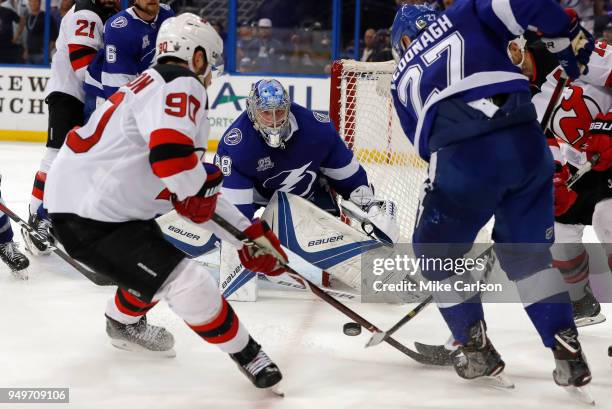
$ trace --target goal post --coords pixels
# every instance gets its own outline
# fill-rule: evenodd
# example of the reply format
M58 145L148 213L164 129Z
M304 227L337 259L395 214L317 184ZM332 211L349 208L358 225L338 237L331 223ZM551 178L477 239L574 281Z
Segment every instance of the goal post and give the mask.
M418 155L401 128L394 106L391 94L391 81L395 66L394 61L372 63L349 60L338 60L333 63L331 77L330 100L330 118L342 138L365 169L378 197L395 201L398 207L398 219L400 227L400 237L402 241L411 241L421 188L427 176L427 164Z

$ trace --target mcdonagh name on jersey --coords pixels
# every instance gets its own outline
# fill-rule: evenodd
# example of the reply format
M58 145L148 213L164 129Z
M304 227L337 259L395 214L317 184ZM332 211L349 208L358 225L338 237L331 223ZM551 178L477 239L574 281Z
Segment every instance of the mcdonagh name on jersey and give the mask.
M453 27L453 25L446 15L441 15L436 21L429 25L427 29L420 34L417 38L412 41L403 57L400 61L398 65L399 70L403 70L406 64L414 58L431 43L432 43L443 35Z

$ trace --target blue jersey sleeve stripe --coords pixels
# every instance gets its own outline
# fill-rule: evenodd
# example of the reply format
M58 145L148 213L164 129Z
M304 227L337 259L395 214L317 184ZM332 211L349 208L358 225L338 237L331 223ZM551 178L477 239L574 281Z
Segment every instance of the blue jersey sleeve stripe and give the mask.
M326 176L333 179L338 180L343 180L348 178L354 175L359 171L360 165L358 161L353 157L350 163L345 166L340 168L336 168L320 167L320 171Z
M130 81L134 76L126 74L118 73L112 73L102 72L102 84L106 87L120 87Z
M517 36L522 34L524 32L524 28L519 24L513 12L511 7L510 0L492 0L491 5L494 13L510 32Z
M237 206L242 205L253 204L253 188L247 189L237 189L227 188L223 187L221 191L224 197L233 204Z

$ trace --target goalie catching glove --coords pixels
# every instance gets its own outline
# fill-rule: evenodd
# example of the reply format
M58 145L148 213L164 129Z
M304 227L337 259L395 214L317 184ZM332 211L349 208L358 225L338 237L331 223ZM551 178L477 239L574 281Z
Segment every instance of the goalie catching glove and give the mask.
M598 154L599 158L594 164L592 168L593 171L606 171L612 167L612 113L610 112L606 114L599 113L591 123L589 133L583 146L584 151L587 153L587 160L592 161L594 155Z
M270 276L277 276L286 271L280 263L287 263L288 257L282 248L279 240L269 227L266 222L257 220L243 232L247 238L256 244L256 246L245 244L238 252L240 260L245 268L255 272L260 272Z
M213 164L207 163L203 163L207 176L202 188L193 196L189 196L182 200L178 200L177 196L174 193L171 197L172 203L177 213L185 217L198 224L203 223L211 219L215 211L217 198L221 188L223 177L220 169Z
M555 55L566 74L572 79L577 79L581 74L588 74L588 69L587 65L591 54L594 49L594 40L591 34L581 26L579 18L574 10L570 8L566 8L565 10L571 20L567 32L558 37L552 38L543 37L542 40L549 52Z
M386 244L395 244L399 239L399 229L396 218L396 206L394 202L386 200L376 199L374 196L374 188L370 185L368 186L361 186L354 190L350 195L349 202L343 202L344 209L353 217L361 222L363 231L369 235L374 235L377 239ZM356 205L356 208L350 204Z

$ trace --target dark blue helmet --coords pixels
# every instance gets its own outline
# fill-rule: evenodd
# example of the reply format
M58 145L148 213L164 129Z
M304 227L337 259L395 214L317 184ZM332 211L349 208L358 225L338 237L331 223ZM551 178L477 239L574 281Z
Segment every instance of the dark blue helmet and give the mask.
M431 23L436 20L439 12L435 10L429 5L411 5L405 4L398 10L393 23L391 31L391 42L395 60L399 61L407 50L402 43L402 36L408 36L412 41Z

